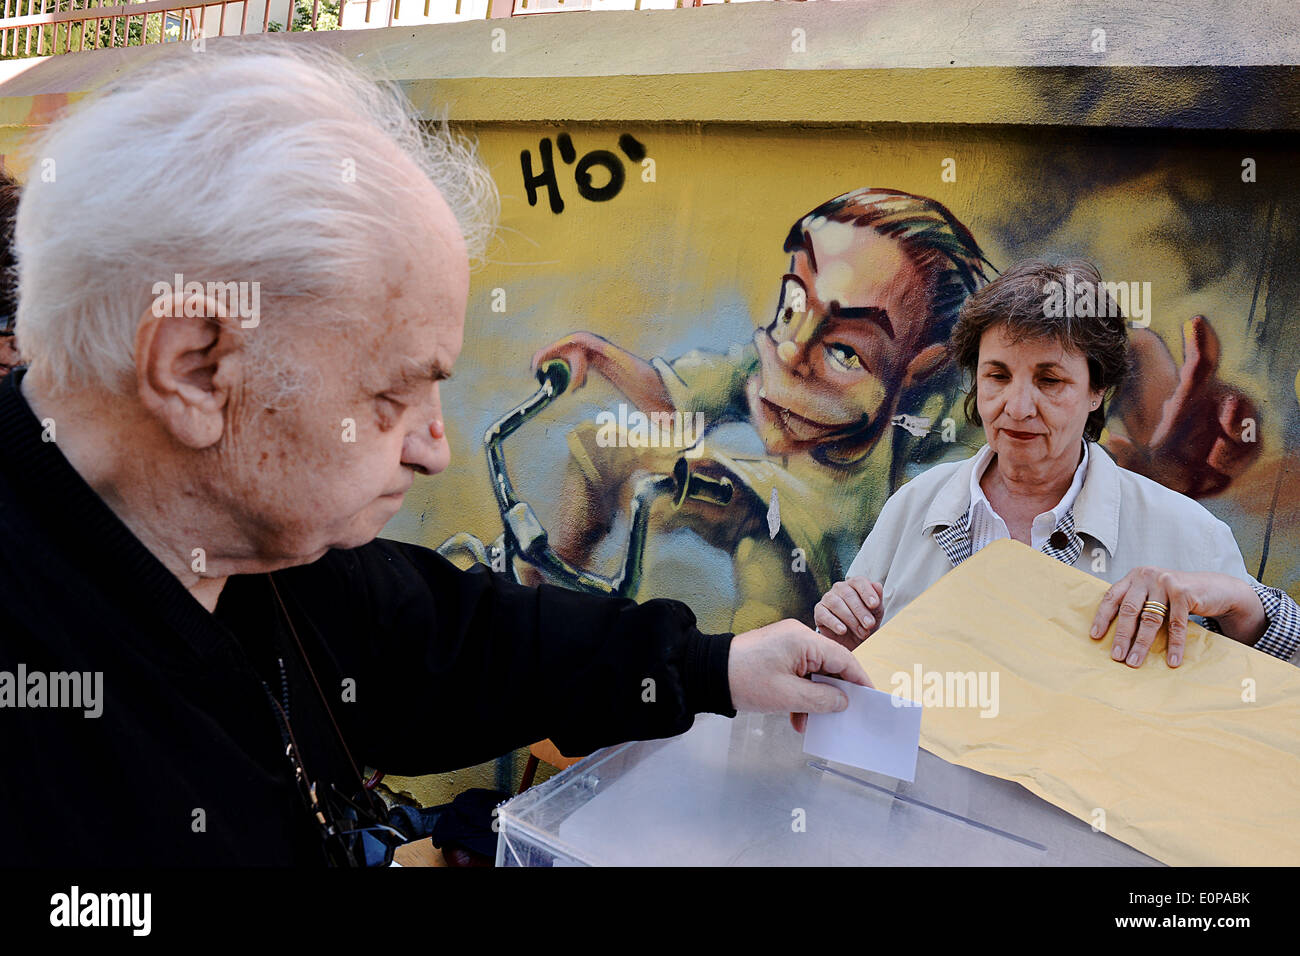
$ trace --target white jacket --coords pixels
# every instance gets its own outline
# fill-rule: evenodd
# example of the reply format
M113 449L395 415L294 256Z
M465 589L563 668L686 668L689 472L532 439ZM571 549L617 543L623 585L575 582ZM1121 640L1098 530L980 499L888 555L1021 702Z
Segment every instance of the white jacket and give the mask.
M1173 570L1222 572L1253 584L1271 624L1255 648L1283 659L1294 659L1300 640L1300 608L1283 590L1265 587L1249 575L1230 527L1194 500L1138 474L1120 468L1098 443L1091 443L1086 477L1072 508L1072 531L1082 545L1072 566L1113 583L1137 566L1150 566ZM975 457L936 465L911 480L888 499L846 576L863 576L883 586L883 624L955 565L948 553L969 550L967 527L970 504L970 481ZM1072 550L1078 547L1069 535L1055 535L1058 549L1069 538Z

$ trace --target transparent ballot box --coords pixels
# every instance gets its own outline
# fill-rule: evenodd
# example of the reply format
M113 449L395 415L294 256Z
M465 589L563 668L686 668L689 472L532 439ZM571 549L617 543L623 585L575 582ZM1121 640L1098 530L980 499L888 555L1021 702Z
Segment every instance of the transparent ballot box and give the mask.
M600 751L500 806L497 866L639 865L768 866L793 865L1160 865L1154 860L1037 797L1017 784L960 767L920 750L914 784L830 762L802 753L802 737L792 730L785 715L744 714L734 720L701 714L690 731L676 738L624 744Z

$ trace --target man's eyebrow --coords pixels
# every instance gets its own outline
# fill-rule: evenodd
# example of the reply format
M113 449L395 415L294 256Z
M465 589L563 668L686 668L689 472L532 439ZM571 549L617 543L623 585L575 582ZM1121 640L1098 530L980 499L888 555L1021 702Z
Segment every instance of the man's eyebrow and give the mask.
M423 362L407 359L404 367L399 374L398 381L402 386L444 381L452 378L452 373L444 368L437 359Z
M850 307L841 306L838 301L832 300L829 307L829 313L832 317L847 319L863 319L874 322L881 327L891 340L895 338L895 333L890 319L886 309L878 307Z

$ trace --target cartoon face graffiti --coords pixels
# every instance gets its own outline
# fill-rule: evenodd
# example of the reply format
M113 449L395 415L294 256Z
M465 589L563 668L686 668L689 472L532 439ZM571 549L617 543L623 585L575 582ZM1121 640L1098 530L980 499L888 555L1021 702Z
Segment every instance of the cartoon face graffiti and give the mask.
M794 223L783 248L792 254L789 272L783 276L776 316L754 336L761 372L747 384L746 397L752 419L769 453L788 454L812 450L817 457L838 445L841 459L856 459L879 436L902 388L922 381L947 362L943 344L961 301L984 279L984 256L967 229L936 201L892 190L865 188L832 199Z
M769 453L791 453L867 431L887 409L917 351L928 319L933 282L912 259L899 241L868 228L819 217L806 227L807 247L794 253L791 271L783 277L777 313L769 325L755 333L754 340L760 360L760 374L748 382L747 397L753 421Z

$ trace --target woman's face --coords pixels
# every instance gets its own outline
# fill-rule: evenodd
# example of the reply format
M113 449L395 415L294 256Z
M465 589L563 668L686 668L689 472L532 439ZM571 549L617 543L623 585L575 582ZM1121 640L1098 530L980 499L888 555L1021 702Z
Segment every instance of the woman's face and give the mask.
M1051 337L1031 338L1012 344L1002 324L986 330L981 339L975 381L978 412L984 424L987 440L1003 467L1039 469L1059 462L1063 470L1077 466L1079 445L1089 414L1101 404L1102 392L1091 388L1086 356Z

